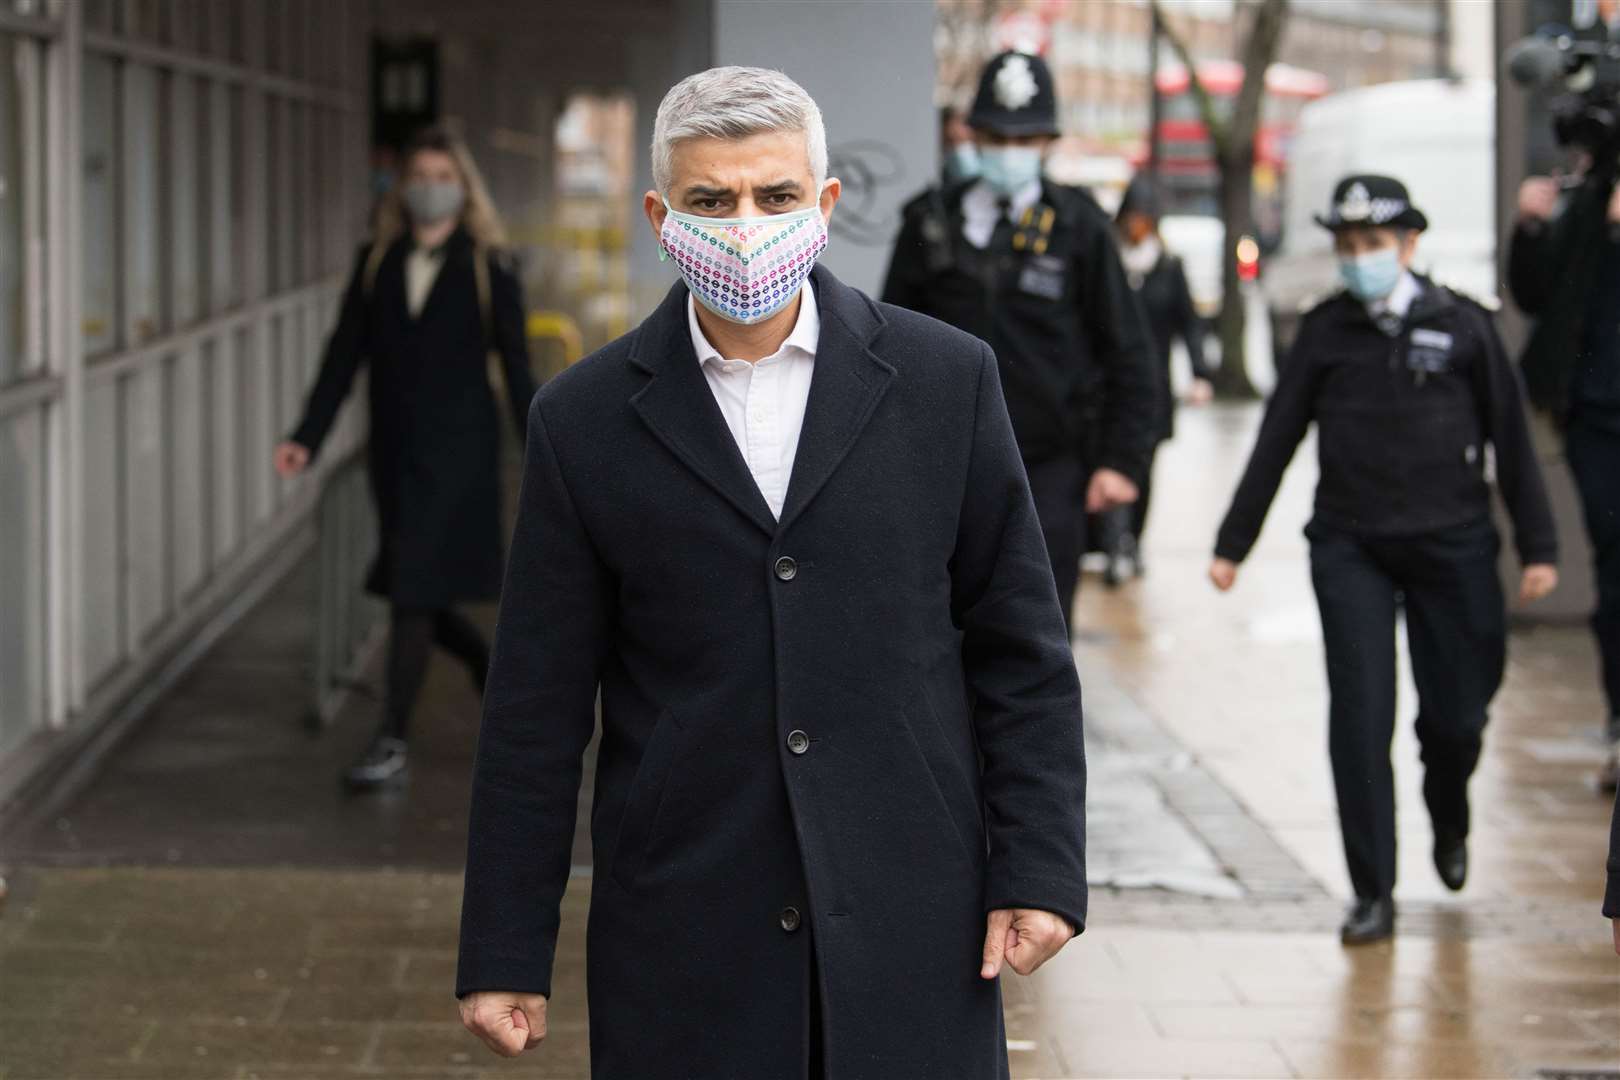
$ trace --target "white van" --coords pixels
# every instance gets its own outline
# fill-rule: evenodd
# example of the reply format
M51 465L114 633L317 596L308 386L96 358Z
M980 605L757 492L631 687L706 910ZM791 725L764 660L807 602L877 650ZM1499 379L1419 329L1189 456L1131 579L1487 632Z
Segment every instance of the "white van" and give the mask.
M1496 300L1495 233L1494 84L1487 80L1420 80L1376 85L1326 96L1303 107L1288 155L1283 243L1265 263L1263 285L1278 351L1292 342L1300 313L1339 286L1330 234L1315 223L1312 215L1325 212L1334 184L1347 173L1385 174L1405 182L1413 201L1428 217L1429 227L1419 243L1415 269L1481 300Z

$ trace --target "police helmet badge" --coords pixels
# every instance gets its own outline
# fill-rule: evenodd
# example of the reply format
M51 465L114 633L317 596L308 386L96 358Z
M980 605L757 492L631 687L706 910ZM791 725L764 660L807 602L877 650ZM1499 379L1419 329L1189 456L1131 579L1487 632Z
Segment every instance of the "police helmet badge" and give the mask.
M1372 201L1365 186L1360 183L1353 183L1345 193L1338 207L1338 216L1340 220L1349 223L1363 222L1373 215Z
M1015 53L1008 56L994 76L994 92L996 100L1004 108L1015 111L1024 108L1038 95L1038 85L1027 56Z

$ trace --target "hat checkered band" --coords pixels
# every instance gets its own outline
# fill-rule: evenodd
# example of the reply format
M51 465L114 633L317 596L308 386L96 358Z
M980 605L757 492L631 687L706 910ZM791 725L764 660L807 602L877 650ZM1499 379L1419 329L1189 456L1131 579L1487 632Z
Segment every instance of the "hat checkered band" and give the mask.
M1335 214L1339 221L1346 223L1381 225L1399 216L1407 210L1408 204L1404 200L1389 198L1371 198L1364 185L1355 182L1346 192L1336 208Z

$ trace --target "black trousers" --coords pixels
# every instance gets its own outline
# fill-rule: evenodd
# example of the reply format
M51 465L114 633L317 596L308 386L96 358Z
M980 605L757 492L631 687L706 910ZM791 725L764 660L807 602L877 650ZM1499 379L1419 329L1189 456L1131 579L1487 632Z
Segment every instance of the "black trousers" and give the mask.
M1575 421L1566 433L1566 457L1582 500L1585 521L1593 555L1598 597L1591 623L1600 654L1603 680L1609 707L1611 736L1620 736L1620 433Z
M1500 684L1505 663L1506 611L1496 566L1500 542L1492 521L1485 520L1420 536L1378 539L1352 536L1313 522L1305 531L1311 542L1311 569L1322 622L1330 696L1329 746L1347 863L1356 896L1366 898L1389 896L1396 878L1396 812L1390 750L1396 711L1396 622L1398 605L1404 605L1410 654L1419 702L1416 725L1425 771L1423 793L1434 827L1467 834L1470 825L1467 786L1480 754L1488 706Z
M1103 513L1095 521L1100 524L1099 542L1103 551L1113 553L1117 551L1124 536L1128 535L1139 542L1144 534L1151 498L1153 465L1157 450L1157 443L1150 453L1143 479L1138 485L1138 500L1127 506L1116 507Z
M388 658L384 732L400 739L407 739L410 718L425 677L433 646L437 644L464 663L478 690L482 694L489 667L489 647L480 631L472 622L450 609L419 609L395 605L391 612L391 632Z
M1086 518L1084 504L1088 472L1078 457L1060 457L1025 464L1034 503L1049 556L1066 627L1071 625L1073 604L1079 584L1080 560L1086 549Z

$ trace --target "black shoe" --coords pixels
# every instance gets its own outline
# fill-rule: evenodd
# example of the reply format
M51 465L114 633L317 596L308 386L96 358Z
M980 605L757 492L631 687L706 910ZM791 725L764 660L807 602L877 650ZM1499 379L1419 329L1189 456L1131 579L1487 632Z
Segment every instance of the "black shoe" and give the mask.
M1465 884L1468 867L1468 855L1465 837L1454 829L1436 828L1434 837L1433 860L1440 879L1452 891L1460 891Z
M1352 907L1341 929L1341 944L1352 946L1373 943L1390 938L1394 932L1395 908L1392 898L1385 897L1376 899L1358 898Z
M343 773L343 781L350 790L371 790L387 785L401 783L408 778L407 745L404 740L389 735L378 735L362 756Z

